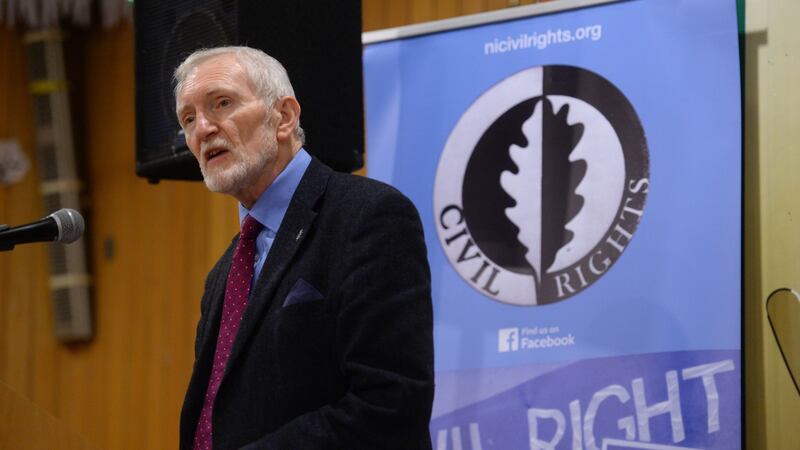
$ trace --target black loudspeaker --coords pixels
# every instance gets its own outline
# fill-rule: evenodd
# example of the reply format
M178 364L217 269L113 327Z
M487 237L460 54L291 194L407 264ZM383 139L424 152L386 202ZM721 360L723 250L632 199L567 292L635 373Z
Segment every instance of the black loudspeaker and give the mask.
M136 174L155 182L162 179L201 180L199 166L187 147L175 115L173 71L184 58L197 49L227 45L245 45L263 50L278 60L286 67L302 109L301 124L306 133L306 150L336 170L349 172L363 167L364 134L361 41L361 4L359 0L343 0L332 2L304 0L138 0L134 4L136 73Z

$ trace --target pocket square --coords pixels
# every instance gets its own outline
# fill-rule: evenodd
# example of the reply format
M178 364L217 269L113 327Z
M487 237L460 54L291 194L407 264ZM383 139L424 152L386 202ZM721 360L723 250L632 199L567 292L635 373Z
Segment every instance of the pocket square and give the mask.
M325 297L311 284L299 277L298 279L283 302L282 307L286 307L292 305L311 302L321 300Z

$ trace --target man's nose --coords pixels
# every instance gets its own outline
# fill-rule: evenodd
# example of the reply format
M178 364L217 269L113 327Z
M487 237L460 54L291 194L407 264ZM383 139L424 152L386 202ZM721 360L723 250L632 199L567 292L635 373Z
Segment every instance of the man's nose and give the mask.
M195 131L199 139L203 140L214 135L218 130L216 122L211 119L204 114L200 113L201 114L197 114L195 121Z

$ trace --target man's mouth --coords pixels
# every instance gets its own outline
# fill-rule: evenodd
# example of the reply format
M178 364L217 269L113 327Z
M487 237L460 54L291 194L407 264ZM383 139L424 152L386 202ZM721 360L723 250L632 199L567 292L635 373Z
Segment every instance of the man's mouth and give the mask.
M214 159L228 152L229 151L223 148L216 148L211 150L206 153L206 163L208 163Z

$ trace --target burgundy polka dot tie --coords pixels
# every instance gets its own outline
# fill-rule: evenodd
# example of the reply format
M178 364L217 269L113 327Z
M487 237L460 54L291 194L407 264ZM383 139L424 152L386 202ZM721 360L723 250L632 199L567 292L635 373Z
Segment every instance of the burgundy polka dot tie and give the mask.
M194 445L194 450L212 450L212 420L213 406L236 335L247 303L254 271L254 259L256 248L256 238L264 226L247 214L242 225L239 241L233 255L233 259L227 281L221 321L216 346L214 361L202 410L195 434Z

